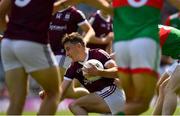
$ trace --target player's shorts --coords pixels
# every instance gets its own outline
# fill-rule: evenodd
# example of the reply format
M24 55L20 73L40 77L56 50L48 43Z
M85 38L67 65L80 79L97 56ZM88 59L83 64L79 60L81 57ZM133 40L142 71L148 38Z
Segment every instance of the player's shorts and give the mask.
M158 43L153 40L149 38L138 38L128 41L119 41L114 43L115 59L118 66L118 67L126 69L127 68L132 70L137 69L148 69L153 70L157 72L158 68L159 68L160 60L161 51Z
M4 70L7 71L13 69L22 67L26 69L24 70L27 72L31 72L43 69L48 68L52 66L57 66L57 62L53 53L50 47L50 45L47 45L29 41L19 40L13 40L5 38L4 38L1 43L2 62L3 64Z
M175 70L178 65L180 66L180 62L178 61L177 61L171 65L166 71L168 74L169 75L171 76L172 74Z
M103 89L103 90L95 92L96 94L104 99L106 103L109 107L111 111L112 114L117 114L119 112L124 112L125 99L125 95L123 90L118 89L115 85L110 86L106 87Z
M69 67L72 61L68 56L62 55L57 55L54 57L56 57L59 67L62 67L66 69Z

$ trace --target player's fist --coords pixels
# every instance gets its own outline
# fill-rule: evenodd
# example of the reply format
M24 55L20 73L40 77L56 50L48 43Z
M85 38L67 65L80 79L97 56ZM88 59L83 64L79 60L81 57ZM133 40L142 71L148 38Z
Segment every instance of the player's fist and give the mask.
M46 92L43 90L39 92L39 95L41 99L44 99L46 95Z

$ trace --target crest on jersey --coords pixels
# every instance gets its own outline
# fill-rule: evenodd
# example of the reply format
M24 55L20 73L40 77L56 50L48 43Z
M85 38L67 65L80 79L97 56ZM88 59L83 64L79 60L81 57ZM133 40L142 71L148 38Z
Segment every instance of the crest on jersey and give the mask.
M64 20L67 21L70 19L70 14L69 13L65 15Z

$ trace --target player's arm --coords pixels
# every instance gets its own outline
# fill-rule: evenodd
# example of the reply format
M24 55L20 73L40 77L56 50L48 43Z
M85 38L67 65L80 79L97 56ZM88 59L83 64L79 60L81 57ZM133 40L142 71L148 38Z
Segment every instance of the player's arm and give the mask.
M113 42L113 36L111 36L110 34L105 37L100 38L95 36L92 36L89 41L89 43L96 44L102 44L100 45L109 44L112 40Z
M164 93L165 95L164 91L167 84L169 80L169 78L167 78L160 84L159 89L159 94L154 108L153 115L161 115L162 113L162 109L164 101Z
M88 42L94 44L102 44L102 45L111 43L112 40L113 42L113 34L110 32L106 37L98 38L100 37L92 36ZM89 20L89 22L92 26L95 20L94 16L93 18L92 16ZM109 53L109 52L108 51L108 53Z
M113 45L113 40L109 42L107 48L106 46L106 50L105 51L110 54L112 54L113 50L112 51Z
M105 0L59 0L54 7L54 11L58 10L59 8L66 7L79 4L80 3L88 4L89 5L97 8L100 9L104 10L105 12L109 14L113 14L113 9L110 3L109 3Z
M100 76L110 78L117 78L118 77L117 72L118 71L117 66L114 60L110 59L112 60L110 60L105 63L105 67L108 69L100 69L93 65L89 68L85 68L84 66L83 71L85 72L89 75L88 76L92 77L93 76Z
M180 10L180 0L168 0L171 5L172 5L179 10Z
M6 22L7 24L6 15L7 15L9 10L10 10L11 6L11 0L1 0L0 3L0 31L4 31L6 28Z
M94 30L90 24L89 24L87 20L86 23L84 23L79 26L82 31L85 32L84 35L84 42L87 43L89 42L91 38L95 36L95 34Z
M101 70L97 73L99 74L97 75L109 78L116 78L119 76L117 74L118 70L117 65L115 61L111 59L112 60L110 60L105 63L105 67L108 69Z
M62 100L63 99L65 94L66 94L67 90L69 87L72 81L73 80L69 80L67 77L67 79L65 78L62 82L60 86L60 100Z

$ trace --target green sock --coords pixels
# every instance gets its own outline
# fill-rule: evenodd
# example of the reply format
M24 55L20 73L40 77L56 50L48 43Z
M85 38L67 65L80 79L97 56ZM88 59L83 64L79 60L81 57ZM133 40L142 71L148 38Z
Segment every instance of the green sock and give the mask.
M119 112L115 115L121 115L122 116L126 114L123 112Z

